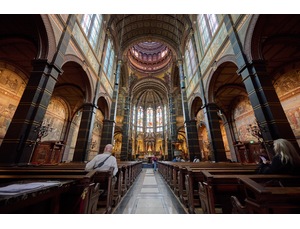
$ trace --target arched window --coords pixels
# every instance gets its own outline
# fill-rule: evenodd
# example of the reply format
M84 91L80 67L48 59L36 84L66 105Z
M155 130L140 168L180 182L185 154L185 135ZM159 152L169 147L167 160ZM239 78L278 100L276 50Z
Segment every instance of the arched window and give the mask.
M146 124L146 132L151 133L153 132L153 108L149 107L147 109Z
M198 22L199 32L200 32L201 42L204 50L207 48L209 43L210 43L211 39L215 33L219 25L217 18L218 17L214 14L199 14L197 18Z
M156 131L158 132L162 132L163 130L163 121L162 110L161 106L158 106L156 110Z
M144 117L143 113L143 109L141 106L138 108L137 119L137 132L143 132L143 117Z
M199 72L197 68L197 59L194 48L191 38L188 43L187 50L186 48L185 55L185 63L187 82L189 82L193 75L196 74L197 74L198 76Z
M95 49L97 48L100 32L102 20L102 15L98 14L84 14L83 19L82 17L81 25L92 47Z
M104 63L104 69L103 67L104 72L109 79L110 79L112 75L112 71L114 62L114 58L115 54L112 43L111 44L110 38L107 43L106 53Z
M133 114L132 118L133 116L132 122L135 127L135 123L136 117L135 118L136 112L136 108L134 105L133 109L133 113L131 114Z

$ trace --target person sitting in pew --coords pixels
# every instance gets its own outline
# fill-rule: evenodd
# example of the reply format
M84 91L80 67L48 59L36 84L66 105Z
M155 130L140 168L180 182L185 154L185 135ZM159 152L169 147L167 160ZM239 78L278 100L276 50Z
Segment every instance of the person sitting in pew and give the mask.
M198 156L195 156L193 162L196 163L201 161L196 157Z
M109 167L114 167L113 176L115 176L116 175L118 171L118 167L116 158L112 155L113 145L111 144L107 144L104 149L104 152L101 154L96 155L92 160L87 163L85 169L86 171L90 171L94 169L101 170L105 170L111 168Z
M174 156L172 162L177 162L177 157Z
M300 156L297 152L292 143L285 139L278 139L273 142L274 150L275 154L271 162L262 156L261 155L262 163L260 163L260 164L258 173L263 174L288 174L288 173L292 174L299 173L300 171Z

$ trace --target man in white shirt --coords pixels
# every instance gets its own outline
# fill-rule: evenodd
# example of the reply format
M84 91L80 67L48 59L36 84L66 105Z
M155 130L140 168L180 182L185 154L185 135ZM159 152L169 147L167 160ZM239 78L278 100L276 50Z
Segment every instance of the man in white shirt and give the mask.
M92 160L87 163L85 169L86 171L90 171L94 169L101 170L106 170L110 168L110 167L114 167L113 176L114 176L117 174L118 170L117 161L115 157L112 154L113 145L111 144L107 144L105 147L103 154L99 154L95 156ZM105 160L104 164L100 167L97 167L99 164L100 163L104 161Z

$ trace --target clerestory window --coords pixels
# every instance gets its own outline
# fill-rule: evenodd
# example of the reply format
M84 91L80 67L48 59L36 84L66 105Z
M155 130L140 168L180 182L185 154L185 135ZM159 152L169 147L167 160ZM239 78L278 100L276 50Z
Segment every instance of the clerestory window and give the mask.
M98 41L99 39L102 21L102 15L98 14L84 14L83 18L82 19L81 25L92 47L95 49L97 48Z
M198 22L198 25L201 39L201 43L205 51L209 44L219 25L217 17L217 15L213 14L199 14L197 18Z
M104 69L103 67L104 72L109 79L111 79L112 73L114 62L114 58L115 54L113 46L111 40L109 39L107 43L106 51L105 56L104 65Z

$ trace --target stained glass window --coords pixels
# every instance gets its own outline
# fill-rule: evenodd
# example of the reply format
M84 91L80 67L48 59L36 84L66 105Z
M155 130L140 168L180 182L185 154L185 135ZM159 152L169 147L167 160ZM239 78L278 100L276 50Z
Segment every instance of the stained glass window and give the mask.
M156 110L156 126L157 132L161 132L163 129L163 120L162 113L162 109L159 105Z
M137 121L137 131L139 132L143 132L143 117L144 117L143 113L143 109L141 106L138 108L138 112L137 116L138 114Z
M115 55L113 47L111 42L110 39L109 39L107 43L106 53L104 63L104 68L103 68L105 73L108 78L111 78L112 74L113 67L114 61L114 55Z
M147 113L146 120L147 118L146 123L146 128L147 126L146 132L153 132L153 108L149 107L147 109Z
M102 19L102 15L98 14L84 14L83 18L82 19L81 25L92 47L96 50L97 46L100 34Z
M201 14L199 15L198 16L198 23L201 40L202 45L204 50L208 47L209 42L210 42L212 37L215 33L219 25L217 18L218 17L214 14Z

